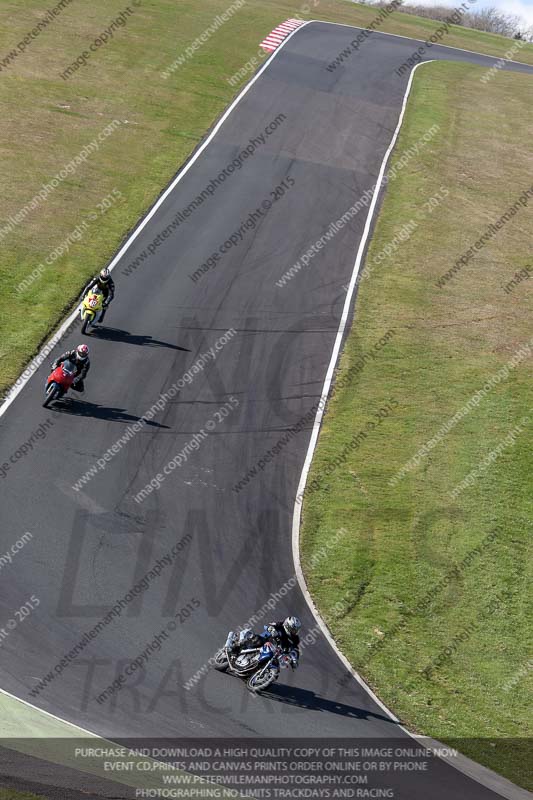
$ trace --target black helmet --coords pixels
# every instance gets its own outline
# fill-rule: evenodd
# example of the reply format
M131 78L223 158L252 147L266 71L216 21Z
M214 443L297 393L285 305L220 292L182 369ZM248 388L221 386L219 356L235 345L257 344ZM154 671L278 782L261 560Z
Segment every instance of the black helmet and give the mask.
M102 282L107 283L110 279L110 272L108 268L106 267L101 270L100 275L99 277Z

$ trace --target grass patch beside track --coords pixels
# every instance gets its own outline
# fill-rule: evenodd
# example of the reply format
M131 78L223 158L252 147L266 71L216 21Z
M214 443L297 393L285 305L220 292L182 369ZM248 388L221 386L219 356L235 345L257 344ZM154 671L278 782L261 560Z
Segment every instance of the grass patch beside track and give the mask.
M303 3L250 0L166 80L161 75L230 4L228 0L181 0L142 0L106 45L101 47L66 81L60 75L126 7L124 0L94 0L89 5L73 0L44 30L0 70L0 93L4 111L0 124L4 185L0 221L0 230L47 184L115 119L121 123L75 171L67 177L17 225L0 236L2 255L0 266L0 394L14 382L23 367L65 315L85 280L110 259L127 233L156 198L238 90L227 81L257 53L260 40L278 23L301 12ZM46 13L38 0L10 0L0 39L0 65ZM301 16L361 26L371 24L377 9L335 0L312 0L310 12ZM482 51L500 58L512 45L511 40L454 26L444 40L447 44ZM425 39L439 26L437 22L395 12L380 26L380 30ZM533 64L533 46L527 45L516 58ZM98 205L109 194L114 199L103 215ZM37 271L38 275L22 292L16 289ZM65 248L63 255L46 264L57 247Z
M337 451L348 430L355 430L392 397L400 405L305 504L303 542L306 558L343 524L351 533L309 574L310 586L342 648L382 696L410 725L439 738L486 736L498 746L472 742L461 750L524 784L525 760L498 745L498 738L526 735L527 672L525 588L529 569L526 550L532 507L528 478L529 432L521 435L475 483L452 502L446 495L530 410L531 363L522 363L396 487L388 487L388 480L529 336L531 281L522 281L507 295L501 286L532 262L530 214L522 213L442 290L434 283L530 182L533 111L530 76L499 73L487 86L479 83L480 68L438 64L420 69L397 152L438 121L446 135L424 150L415 170L403 170L389 190L369 257L376 253L442 184L451 190L450 198L424 220L394 256L394 268L383 262L361 286L356 325L343 355L343 370L392 327L399 333L335 400L323 428L312 478ZM238 91L226 81L258 52L258 43L275 25L300 11L301 2L249 2L166 81L160 76L228 5L227 0L184 1L144 0L122 29L66 82L59 75L127 5L120 0L96 0L83 6L76 0L0 74L3 187L1 227L114 119L119 127L20 224L1 239L0 287L0 391L7 388L68 309L85 279L108 261L121 242ZM45 13L38 0L11 0L0 38L0 62ZM421 671L478 615L481 599L506 592L505 600L428 680ZM426 615L406 613L492 530L503 532L447 589L437 593ZM377 9L331 0L323 0L305 16L363 26L373 21ZM444 43L501 57L513 44L507 39L454 26ZM80 239L22 293L15 288L92 213L98 213ZM435 21L394 13L379 29L424 39L439 25ZM125 197L99 217L97 204L115 188ZM525 46L516 58L533 64L533 46ZM345 596L345 606L336 615L327 612ZM387 633L405 619L396 635Z
M395 154L400 155L436 122L442 131L389 185L366 261L373 271L360 282L354 327L347 340L338 372L339 381L390 327L397 335L331 400L308 480L318 486L303 499L302 561L309 588L340 648L387 704L413 729L446 742L524 786L531 783L524 738L532 734L530 707L531 533L533 519L531 437L533 426L533 347L531 322L533 307L533 198L441 289L436 282L532 182L533 83L528 76L500 73L489 85L480 84L481 68L435 62L418 70ZM531 352L488 391L414 467L394 482L394 476L527 341ZM336 470L330 467L351 433L360 430L391 398L393 408ZM372 262L410 218L419 223L410 238L378 265ZM343 527L349 531L323 558L311 559ZM455 495L449 493L475 469L480 469L476 480ZM514 274L530 265L532 275L505 291ZM425 201L438 196L445 198L430 213ZM498 454L485 468L479 466L491 451ZM516 425L523 429L502 446Z

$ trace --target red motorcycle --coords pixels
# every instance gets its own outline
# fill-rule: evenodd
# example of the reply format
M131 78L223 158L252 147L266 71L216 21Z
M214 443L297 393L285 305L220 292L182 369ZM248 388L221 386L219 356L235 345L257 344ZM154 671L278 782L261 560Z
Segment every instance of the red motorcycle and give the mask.
M43 405L46 408L52 402L60 399L65 396L68 391L76 380L77 372L76 366L72 362L67 360L54 369L47 379L46 390L46 396Z

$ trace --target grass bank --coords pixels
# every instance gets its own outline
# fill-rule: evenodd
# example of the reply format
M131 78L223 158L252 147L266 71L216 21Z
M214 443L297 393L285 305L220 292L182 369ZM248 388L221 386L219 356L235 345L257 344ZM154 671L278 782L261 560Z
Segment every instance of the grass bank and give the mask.
M533 83L528 76L500 74L487 85L480 83L481 68L435 62L418 71L393 161L437 123L441 130L389 185L360 283L354 326L345 346L338 374L340 385L325 417L303 507L302 549L304 570L311 592L341 649L380 696L414 730L452 743L465 753L522 785L530 784L524 738L533 734L529 710L531 574L533 379L531 316L533 309L533 199L517 210L476 253L450 275L449 270L532 185ZM371 420L376 425L334 466L350 434L366 428ZM393 328L396 334L372 359L368 357L383 334ZM410 223L411 236L400 240L397 233ZM328 546L328 559L312 556Z
M238 90L227 80L258 53L258 43L278 22L295 15L363 26L371 24L377 9L336 0L311 0L307 3L250 0L187 58L187 49L229 5L227 0L181 0L141 0L128 6L121 0L94 0L89 5L72 0L32 38L26 36L46 15L39 0L10 0L3 6L4 23L0 37L0 97L4 111L0 123L4 189L0 210L0 240L3 255L0 264L0 394L17 378L22 368L70 308L83 282L109 260L127 233L158 195ZM453 26L445 43L501 56L512 46L510 40ZM436 22L394 12L381 26L382 30L425 39L437 28ZM84 51L90 53L84 64L70 74L65 73ZM90 44L114 24L107 41L90 51ZM533 64L533 45L522 48L519 58ZM168 73L168 69L185 54L182 64Z
M308 574L310 585L342 647L386 700L416 728L438 737L486 737L461 749L523 782L523 763L491 742L527 733L524 715L528 657L524 646L527 525L532 511L527 486L527 435L520 435L476 481L452 501L448 493L529 413L530 364L521 364L412 471L391 488L389 480L487 378L507 362L526 339L531 284L524 279L507 293L501 288L530 263L531 225L523 213L442 289L435 284L492 219L502 214L531 175L531 156L527 149L533 127L530 78L501 74L484 87L475 68L433 64L419 72L399 150L437 121L446 134L424 151L416 170L404 171L389 191L370 257L393 237L398 227L413 216L419 224L413 236L361 286L357 322L341 364L345 370L390 327L398 333L359 374L349 391L338 393L324 427L314 468L316 476L341 445L345 431L365 423L382 405L394 407L347 463L305 501L304 552L307 558L342 524L349 530L330 559ZM143 0L102 46L66 81L60 75L126 8L122 0L74 1L16 56L17 45L45 13L38 0L8 0L0 40L0 94L4 110L0 123L4 184L0 218L2 253L0 268L0 392L10 384L70 306L84 280L104 264L238 90L227 82L257 52L260 39L286 17L300 15L361 26L371 24L377 10L337 0L320 0L303 14L301 2L250 1L165 79L162 75L228 5L227 0ZM507 39L454 26L445 43L502 57L512 44ZM439 24L394 12L380 29L425 40ZM447 585L437 591L452 565L462 564L493 530L500 533ZM66 174L16 225L9 222L64 169ZM427 676L424 672L459 633L463 638L450 658ZM422 204L443 187L451 193L432 214ZM526 46L517 57L533 64L533 47ZM411 609L430 594L430 605L417 615ZM488 613L484 602L498 595L504 599ZM16 289L36 271L38 275L22 292ZM477 628L465 633L463 627L475 621Z

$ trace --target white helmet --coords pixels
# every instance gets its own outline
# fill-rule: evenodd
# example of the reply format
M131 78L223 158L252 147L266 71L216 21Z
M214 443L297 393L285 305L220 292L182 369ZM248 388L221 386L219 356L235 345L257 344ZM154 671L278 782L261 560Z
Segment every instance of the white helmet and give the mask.
M295 616L289 616L284 620L283 625L285 632L289 635L297 635L301 627L301 623L299 619Z
M89 355L89 349L87 345L85 344L80 344L76 349L77 356L80 360L84 361L88 359Z

